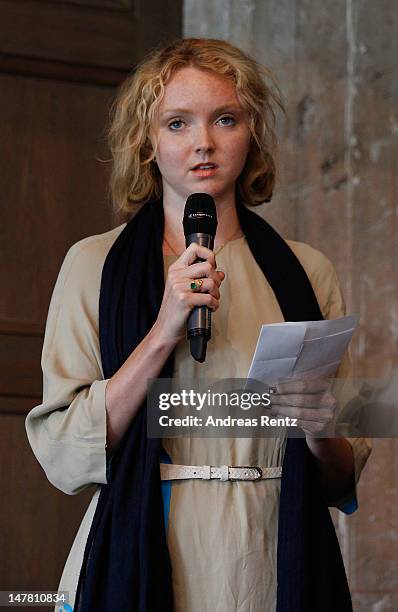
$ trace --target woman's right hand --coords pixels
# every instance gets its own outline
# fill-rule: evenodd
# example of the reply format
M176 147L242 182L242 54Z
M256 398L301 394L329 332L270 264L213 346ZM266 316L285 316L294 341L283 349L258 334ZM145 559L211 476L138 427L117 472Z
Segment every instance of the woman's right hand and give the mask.
M175 346L186 334L186 321L191 310L197 306L207 306L214 312L219 308L220 293L219 288L225 277L224 272L216 270L216 264L214 252L207 248L196 243L192 243L169 268L161 307L155 325L156 335L166 343ZM190 287L192 279L203 279L203 284L199 292L193 292ZM194 263L198 257L206 261Z

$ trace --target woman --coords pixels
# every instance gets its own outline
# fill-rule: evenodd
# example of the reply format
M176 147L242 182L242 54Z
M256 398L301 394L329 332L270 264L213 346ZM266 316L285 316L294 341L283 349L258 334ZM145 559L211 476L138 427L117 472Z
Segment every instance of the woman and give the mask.
M161 376L229 378L246 378L261 324L281 321L339 317L344 314L343 299L333 267L321 253L302 243L286 242L246 207L271 199L275 179L273 119L280 100L266 70L237 48L219 40L185 39L152 53L122 87L115 105L110 141L114 159L112 190L115 205L131 215L141 203L145 204L131 221L109 232L80 241L69 250L59 274L50 306L43 351L44 401L27 416L27 433L33 449L51 482L66 493L76 493L93 482L99 485L76 537L59 587L70 592L76 610L131 610L192 612L223 611L351 610L346 578L326 503L345 509L347 502L355 505L355 484L370 451L366 440L315 438L332 423L336 407L325 380L276 384L275 413L299 418L306 440L266 439L147 439L146 434L146 379ZM259 481L181 480L160 482L159 461L182 465L282 467L282 478L265 478ZM218 221L214 252L195 244L186 249L181 221L187 197L194 192L208 193L215 199ZM185 337L185 322L193 306L206 305L215 313L205 364L192 360ZM192 279L202 279L200 291L191 291Z

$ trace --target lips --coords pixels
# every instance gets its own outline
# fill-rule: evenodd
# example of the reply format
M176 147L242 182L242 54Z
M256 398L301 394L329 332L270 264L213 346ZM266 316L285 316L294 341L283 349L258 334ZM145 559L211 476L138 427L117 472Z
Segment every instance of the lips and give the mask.
M214 169L218 167L217 165L211 162L204 162L197 164L193 167L192 166L191 170L207 170Z
M205 179L210 178L216 175L218 170L218 166L214 164L199 164L192 168L191 171L194 177L198 179Z

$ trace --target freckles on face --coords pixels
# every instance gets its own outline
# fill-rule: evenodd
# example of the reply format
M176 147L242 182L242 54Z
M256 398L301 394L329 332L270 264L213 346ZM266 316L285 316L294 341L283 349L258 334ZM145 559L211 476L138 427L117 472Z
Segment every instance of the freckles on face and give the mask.
M156 159L162 178L164 194L171 194L186 198L191 192L204 191L216 197L234 191L235 182L243 169L250 146L250 132L247 113L242 107L237 96L235 85L232 81L209 71L190 67L178 70L166 86L163 100L158 110L155 137L157 142ZM212 165L207 170L196 168L200 163Z

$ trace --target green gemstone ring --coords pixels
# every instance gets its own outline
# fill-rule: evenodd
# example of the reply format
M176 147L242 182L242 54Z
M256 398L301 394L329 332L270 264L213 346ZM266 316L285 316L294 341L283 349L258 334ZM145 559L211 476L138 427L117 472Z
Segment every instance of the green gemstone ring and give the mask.
M195 280L192 280L190 284L191 291L194 292L199 292L203 284L203 279L199 279Z

